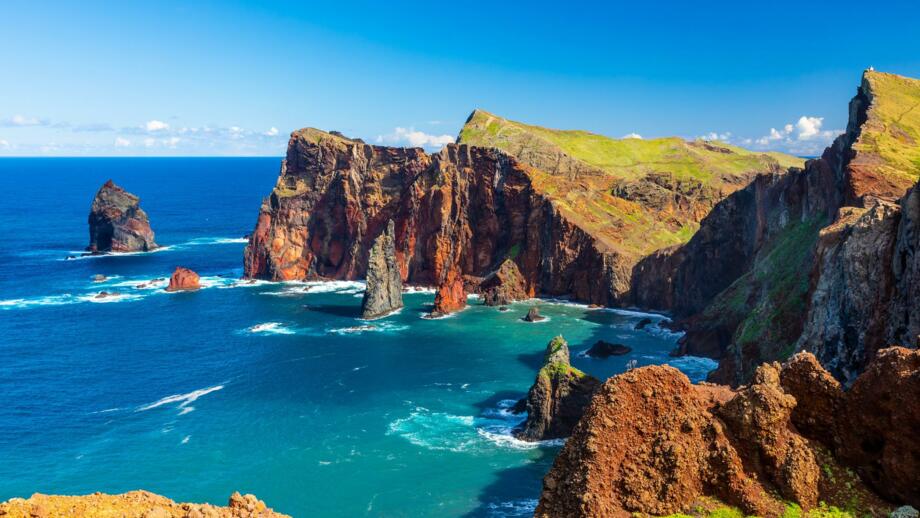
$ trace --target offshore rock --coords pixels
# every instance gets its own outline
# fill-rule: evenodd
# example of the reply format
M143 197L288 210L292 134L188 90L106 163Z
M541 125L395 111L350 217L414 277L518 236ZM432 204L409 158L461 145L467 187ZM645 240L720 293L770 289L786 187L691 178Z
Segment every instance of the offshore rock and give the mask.
M693 385L684 374L669 366L642 367L611 378L599 389L546 477L536 517L625 517L635 513L658 515L690 512L702 498L711 498L741 509L744 513L767 517L784 516L788 501L810 510L820 502L850 508L862 515L884 516L893 507L868 489L869 477L858 478L844 467L851 462L800 429L795 422L810 419L809 413L818 413L808 431L833 420L832 431L851 426L855 433L865 433L867 425L840 415L825 415L837 404L823 400L817 403L806 402L808 394L793 395L785 388L814 389L818 394L835 388L834 381L809 354L801 355L781 369L778 364L764 364L757 369L750 384L735 392L727 387L707 384ZM894 428L889 439L913 440L916 435L903 426ZM866 373L866 383L876 390L889 390L885 382ZM905 488L916 479L917 473L904 468L899 488ZM894 363L900 373L910 371L910 364L899 357ZM797 396L806 406L802 415L796 415ZM874 465L871 461L855 466L858 472ZM910 391L911 386L897 385L890 390ZM878 365L879 373L892 365ZM883 415L880 423L890 423ZM899 498L911 496L898 492Z
M528 415L526 420L515 434L518 438L529 441L536 441L566 437L570 435L596 390L600 385L600 381L571 366L568 344L560 335L549 342L545 352L544 363L526 397L518 406L526 409Z
M539 314L539 310L537 306L534 306L529 309L527 313L522 319L527 322L538 322L542 321L547 318Z
M65 496L34 494L28 499L14 498L0 504L0 516L7 518L39 518L78 517L87 516L131 518L198 518L202 517L221 518L290 518L290 516L275 512L251 494L241 495L237 492L232 494L227 506L223 507L206 504L177 503L167 498L145 491L132 491L123 494L113 495L98 493L82 496Z
M362 318L367 319L380 318L402 307L402 282L395 252L395 225L391 219L387 225L386 230L376 238L370 250L366 278L366 288L362 302Z
M110 178L99 190L92 203L91 210L88 218L90 241L87 251L94 253L150 251L158 247L154 240L154 234L150 226L147 215L139 206L139 198L113 183Z
M505 259L496 271L489 274L479 285L480 295L485 305L496 306L508 305L512 302L532 298L534 294L528 290L528 286L515 262L510 259Z
M192 291L200 289L200 279L197 273L190 269L182 267L177 267L171 276L168 285L164 290L168 292L185 291Z

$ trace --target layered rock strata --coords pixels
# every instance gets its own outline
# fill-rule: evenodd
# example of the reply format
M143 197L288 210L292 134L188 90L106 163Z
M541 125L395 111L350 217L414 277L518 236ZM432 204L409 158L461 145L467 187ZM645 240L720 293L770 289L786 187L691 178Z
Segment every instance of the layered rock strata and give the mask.
M139 207L140 199L117 185L109 179L99 190L94 198L88 219L90 240L87 250L92 253L127 252L150 251L158 247L154 240L154 233L151 229L147 214Z
M366 288L362 302L362 318L367 319L380 318L399 309L403 306L402 295L402 281L395 251L395 230L394 223L390 219L385 230L374 241L369 253L368 264L366 276Z

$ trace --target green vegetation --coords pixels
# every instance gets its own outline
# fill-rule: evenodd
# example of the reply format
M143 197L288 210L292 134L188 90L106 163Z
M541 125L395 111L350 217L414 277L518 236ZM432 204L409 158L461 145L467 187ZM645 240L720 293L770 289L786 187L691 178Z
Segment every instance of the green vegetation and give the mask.
M638 257L664 247L688 241L699 227L699 219L723 196L745 185L757 173L770 172L803 165L801 159L778 153L757 153L719 142L687 141L676 137L653 139L613 139L583 131L550 129L511 121L477 109L462 129L459 138L460 143L497 148L517 157L532 167L529 173L535 190L545 195L567 219L589 233L610 249ZM626 186L632 194L614 194L614 188Z
M806 512L799 505L792 503L787 503L782 518L856 518L858 515L821 502L817 507ZM745 518L746 516L740 509L722 504L710 499L703 505L697 506L691 514L677 513L670 515L664 518Z
M853 147L859 153L866 153L879 156L881 160L872 160L872 167L887 175L891 175L911 184L920 177L920 80L872 71L866 71L864 78L872 94L872 104L858 141Z

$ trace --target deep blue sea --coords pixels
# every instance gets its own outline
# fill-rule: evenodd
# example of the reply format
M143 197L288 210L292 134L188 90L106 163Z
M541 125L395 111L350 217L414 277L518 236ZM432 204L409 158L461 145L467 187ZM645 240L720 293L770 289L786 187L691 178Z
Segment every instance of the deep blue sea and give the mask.
M74 494L147 489L179 501L206 501L223 505L232 491L253 492L276 510L299 516L525 516L533 513L542 481L560 445L521 443L508 433L521 420L505 411L533 382L546 342L562 333L576 354L600 338L632 346L631 355L597 361L575 355L574 365L601 378L616 374L633 358L640 364L671 363L698 380L715 365L709 360L668 357L676 338L655 325L638 332L632 327L643 315L548 301L539 302L547 321L530 325L519 320L530 304L516 304L505 314L477 304L447 319L420 319L434 298L431 290L408 293L401 313L370 324L357 320L362 286L358 282L241 284L243 238L254 226L262 197L273 188L281 160L274 158L173 158L87 159L0 159L0 227L4 236L0 259L0 500L36 492ZM87 213L96 190L109 178L139 196L163 250L147 254L67 259L88 245ZM165 294L163 280L138 289L143 282L167 278L178 264L201 273L205 288L193 293ZM120 294L103 302L91 298L102 290ZM94 284L96 273L110 280Z

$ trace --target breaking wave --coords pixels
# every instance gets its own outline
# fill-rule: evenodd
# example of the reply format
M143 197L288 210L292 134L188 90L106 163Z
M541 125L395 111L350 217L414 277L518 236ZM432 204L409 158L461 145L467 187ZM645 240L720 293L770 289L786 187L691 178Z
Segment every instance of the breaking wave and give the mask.
M225 385L215 385L215 386L204 388L187 393L168 396L154 402L139 407L134 411L139 412L146 411L166 405L177 403L180 410L179 416L193 411L195 408L189 405L203 396L223 389Z

